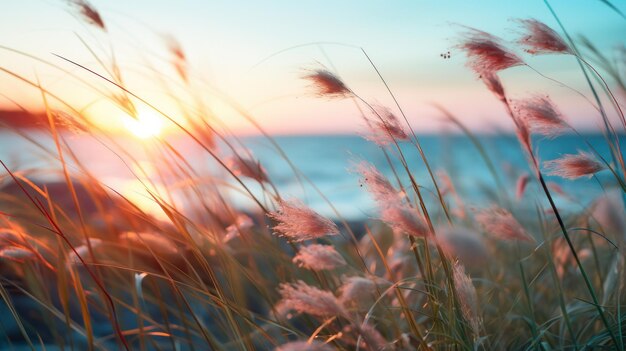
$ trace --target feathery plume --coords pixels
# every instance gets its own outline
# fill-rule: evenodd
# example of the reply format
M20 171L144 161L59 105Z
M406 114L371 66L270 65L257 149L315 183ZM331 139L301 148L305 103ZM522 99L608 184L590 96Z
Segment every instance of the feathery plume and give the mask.
M315 271L328 270L332 270L346 264L346 262L342 256L336 251L332 245L311 244L311 245L300 247L297 255L293 258L293 262L299 266Z
M510 240L533 241L532 237L528 234L522 226L513 216L509 211L494 205L491 207L478 212L475 217L476 221L480 224L487 233L502 240Z
M526 122L531 131L535 132L548 137L554 137L562 133L567 126L560 113L554 105L549 97L541 96L534 96L534 97L516 102L515 109L520 119Z
M358 343L358 349L361 349L369 351L378 351L387 350L386 346L388 343L379 331L372 325L365 323L360 325L355 322L353 324L347 325L342 329L343 341L353 349L357 349L357 341Z
M456 294L458 298L461 309L461 312L464 318L470 325L474 334L478 335L480 330L480 325L481 321L478 310L478 300L476 290L472 282L470 277L466 274L463 266L456 261L453 268L453 278L455 286Z
M171 240L161 235L155 233L145 232L136 232L128 231L120 234L119 238L123 241L130 243L138 243L143 245L158 254L171 255L175 255L179 253L179 251L175 243Z
M520 175L517 180L516 183L516 196L517 200L521 200L524 194L526 188L530 180L530 177L528 173L523 173L525 174Z
M338 235L339 231L336 225L331 221L301 203L294 201L291 202L279 201L279 211L269 213L270 217L279 223L273 227L278 234L293 242L300 242L306 240L314 239L329 235Z
M388 343L379 331L373 326L369 324L364 324L357 328L358 333L362 338L360 347L371 351L375 351L384 350Z
M283 318L291 319L293 317L291 313L292 309L289 304L287 304L284 300L280 300L274 305L272 309L276 317Z
M330 292L309 285L302 281L290 284L282 283L279 288L279 292L282 298L280 304L288 309L318 317L323 317L341 315L345 315L346 313L338 299Z
M240 235L241 232L251 229L254 225L253 220L248 216L244 214L238 214L233 224L229 225L226 229L226 233L222 240L225 243Z
M500 79L496 73L492 72L483 72L479 76L487 88L502 102L506 102L506 97L504 88Z
M487 249L480 234L468 228L449 227L438 232L437 238L444 252L451 257L458 260L467 266L477 267L486 263L488 255Z
M467 66L473 70L480 76L485 74L492 75L502 70L513 67L525 64L519 57L504 47L500 39L488 33L471 28L464 33L462 42L456 46L464 51L468 59Z
M0 250L0 258L5 258L17 262L23 262L34 259L38 256L31 250L27 248L19 246L6 246Z
M548 174L550 175L557 176L568 179L576 179L582 177L586 177L591 178L596 173L605 169L605 166L601 163L591 154L580 150L578 154L568 154L558 159L543 162L543 167L549 170Z
M340 297L339 298L340 302L346 307L352 307L369 306L374 296L374 292L376 291L376 285L372 279L356 276L351 276L353 277L344 278L343 283L339 290Z
M98 11L89 3L85 0L70 0L70 4L71 4L77 7L81 15L86 22L90 24L98 27L104 31L107 30L105 25Z
M571 54L572 50L565 42L559 34L547 25L535 19L519 19L518 22L525 32L518 42L526 48L525 51L533 55L547 53L552 53Z
M237 155L236 155L225 160L226 165L235 175L247 177L255 180L259 182L268 182L269 180L265 170L261 165L259 161L247 158Z
M293 341L295 342L290 342L282 345L276 348L275 351L332 351L333 349L328 345L317 341L313 341L310 343L306 341Z
M417 237L426 237L429 235L430 231L422 216L416 212L417 210L407 205L397 205L382 209L381 214L381 219L390 226L397 235L405 234Z
M424 220L415 210L403 202L401 196L389 182L375 167L370 164L363 162L357 166L357 170L361 173L363 182L372 194L378 205L381 210L381 219L391 227L397 235L405 234L422 237L428 236L429 230Z
M406 132L397 116L391 112L387 107L380 107L374 112L376 116L371 118L364 118L367 124L373 133L365 137L368 140L380 146L385 146L397 141L409 140L409 136Z
M367 162L364 161L356 166L356 171L361 174L361 182L366 186L368 191L370 192L377 204L381 207L385 207L398 202L402 199L403 195L394 188L384 175L381 174L374 166Z
M324 68L311 70L302 78L310 81L315 89L317 90L317 95L325 97L336 98L342 98L351 95L352 93L340 78L339 78L331 72Z

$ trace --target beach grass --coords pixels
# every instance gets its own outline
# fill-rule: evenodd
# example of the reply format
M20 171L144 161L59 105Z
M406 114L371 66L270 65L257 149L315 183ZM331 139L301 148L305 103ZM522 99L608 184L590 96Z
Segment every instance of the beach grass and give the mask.
M623 112L624 66L601 52L588 39L574 40L546 1L560 28L553 28L534 20L520 20L523 33L517 42L509 42L477 29L463 28L454 50L467 56L467 66L502 105L502 113L513 123L518 144L528 161L528 170L502 177L503 160L493 158L480 138L442 104L438 109L475 147L476 167L484 167L489 177L488 202L472 205L455 186L459 176L432 167L432 161L391 87L365 49L358 49L395 104L383 107L363 96L337 72L324 66L303 70L302 76L315 98L353 103L368 129L365 138L378 148L393 173L389 178L366 160L354 160L353 171L376 204L377 217L350 224L328 200L335 217L326 219L303 201L282 193L254 154L198 96L192 71L188 70L185 53L171 37L162 55L171 57L172 74L154 71L155 77L181 108L176 117L125 84L124 62L118 62L112 45L80 40L94 60L88 65L59 52L50 60L0 45L0 49L55 69L139 122L139 132L130 148L107 129L92 122L81 109L41 82L0 66L0 71L38 92L44 110L42 131L53 145L39 143L29 132L6 125L5 129L18 135L48 159L50 167L21 167L2 159L2 190L0 194L0 295L2 310L0 341L1 349L140 350L389 350L594 349L623 350L626 316L622 311L624 281L626 172L621 144L626 122ZM587 83L609 153L604 155L573 127L549 98L538 95L512 101L498 73L513 67L537 71L525 62L525 55L574 56ZM123 165L143 194L136 196L99 179L80 159L69 139L75 134L90 138ZM255 127L289 168L299 185L319 191L250 112L218 92L215 97ZM216 166L204 173L166 135L152 134L142 112L147 110L172 128ZM555 198L572 198L546 177L555 175L572 181L586 177L595 179L605 192L598 198L571 199L581 206L561 208ZM537 137L554 144L566 132L580 137L580 153L540 161L535 145ZM106 21L88 2L73 0L76 17L107 37ZM424 177L418 177L407 150L418 155ZM253 205L244 210L232 200L234 192ZM526 196L529 186L541 194L537 197Z

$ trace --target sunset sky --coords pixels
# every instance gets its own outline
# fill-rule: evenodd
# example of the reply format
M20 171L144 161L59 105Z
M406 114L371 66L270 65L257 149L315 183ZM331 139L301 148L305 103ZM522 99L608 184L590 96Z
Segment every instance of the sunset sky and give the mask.
M108 60L112 47L125 75L125 81L134 92L175 115L177 108L154 77L155 71L176 78L162 36L170 35L179 41L189 60L194 93L205 101L229 128L242 133L250 132L252 128L223 101L225 95L249 111L268 131L275 133L355 133L364 127L351 101L329 101L313 97L301 77L304 69L323 65L336 71L354 91L370 101L389 106L393 103L368 61L356 47L363 47L383 74L417 131L436 132L445 127L432 103L442 104L477 131L491 131L511 128L499 104L465 66L463 54L453 49L461 25L471 26L511 39L515 37L515 25L511 18L535 18L559 30L543 1L461 1L452 3L444 1L244 1L96 0L90 1L100 12L109 30L107 34L81 22L65 1L23 0L7 2L0 12L0 45L32 54L73 72L95 85L114 91L112 87L52 55L59 54L102 73L101 68L82 43L77 34L100 56ZM122 112L112 107L97 94L64 73L2 49L0 57L1 66L53 90L102 124L119 125ZM552 1L552 5L571 34L584 34L606 53L611 54L617 46L626 44L626 20L599 0ZM502 73L502 78L512 97L523 97L536 92L550 94L567 118L580 128L595 128L600 120L593 108L581 97L521 66ZM529 64L546 75L570 85L591 97L574 58L556 55L538 57L522 56ZM34 111L41 105L41 93L0 71L1 94ZM16 105L0 95L0 109L13 109ZM443 60L439 55L449 50L452 58ZM303 45L316 42L347 44ZM626 12L623 1L619 10Z

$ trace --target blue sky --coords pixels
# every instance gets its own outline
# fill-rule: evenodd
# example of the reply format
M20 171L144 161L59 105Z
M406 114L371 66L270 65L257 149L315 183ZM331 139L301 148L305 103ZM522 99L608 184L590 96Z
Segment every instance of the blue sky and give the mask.
M346 102L320 101L307 95L306 84L299 79L303 69L321 64L335 68L351 87L369 100L388 106L392 102L362 54L357 49L336 45L312 45L289 50L257 65L259 61L281 50L311 42L338 42L365 48L389 83L418 130L437 131L443 128L431 103L442 104L463 118L474 129L487 130L511 127L502 117L502 109L465 67L463 55L452 50L452 59L444 60L439 55L452 47L460 24L477 28L508 38L514 38L512 18L537 18L556 29L557 25L543 1L237 1L94 0L90 1L101 13L110 30L108 36L82 24L63 1L23 0L5 5L0 15L0 45L23 50L61 64L51 53L58 53L94 67L98 67L74 33L78 33L99 52L106 53L112 42L118 59L128 71L129 83L142 94L158 100L158 89L141 78L144 60L152 60L158 68L168 59L158 35L168 33L179 40L189 59L193 75L229 96L251 111L261 123L277 133L321 132L354 132L362 125L354 106ZM551 1L564 24L572 34L584 34L609 53L616 45L625 43L626 21L599 0ZM550 94L570 120L584 128L597 126L593 108L569 91L542 78L527 69L513 69L503 73L502 77L513 97L539 92ZM72 96L72 102L84 106L94 98L76 84L68 82L62 75L10 54L0 51L0 58L5 66L29 77L35 76ZM524 57L534 68L588 94L574 58L553 55L544 57ZM215 109L234 130L247 131L249 126L217 101ZM36 91L11 83L11 96L27 104L36 104ZM211 94L198 84L196 94ZM6 86L6 77L0 75L0 81ZM10 103L0 100L2 107Z

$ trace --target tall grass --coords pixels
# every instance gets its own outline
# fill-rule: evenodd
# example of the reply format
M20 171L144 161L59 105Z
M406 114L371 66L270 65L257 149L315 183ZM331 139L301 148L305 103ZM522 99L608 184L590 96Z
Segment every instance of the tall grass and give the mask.
M439 110L472 141L479 167L486 167L495 184L491 203L472 206L455 185L458 179L435 169L391 88L365 50L359 49L395 104L386 108L366 99L337 73L323 67L303 73L320 99L339 99L354 102L370 131L366 138L379 148L394 174L390 179L365 160L356 160L354 170L376 203L380 219L351 225L336 210L335 222L324 217L297 199L282 193L253 153L219 119L198 93L183 49L169 37L166 48L175 77L155 69L151 72L180 109L176 117L125 84L124 64L118 62L112 45L102 53L80 39L97 64L83 64L60 52L52 61L6 47L0 49L55 69L137 120L145 108L157 114L218 167L204 172L165 135L134 142L142 158L108 130L97 125L53 88L0 66L1 71L40 93L52 149L21 130L14 131L44 154L54 167L29 169L3 160L3 190L0 196L0 295L4 312L0 327L0 343L4 348L118 350L325 350L624 349L624 256L626 247L625 174L620 136L626 126L620 100L600 72L608 71L623 94L624 73L587 40L581 42L592 54L586 58L563 27L565 40L558 32L535 20L522 20L526 29L520 41L513 44L473 28L460 35L458 50L467 53L469 66L501 103L510 118L531 172L504 179L498 170L502 160L492 158L481 140L443 106ZM532 54L550 53L575 56L591 89L610 153L605 156L573 128L549 99L537 96L513 102L498 74L512 66L536 72L513 49L521 46ZM73 132L89 137L122 164L144 192L139 199L98 179L80 159L69 138ZM607 192L597 199L586 199L578 211L560 209L553 198L570 196L544 178L547 173L567 178L594 177ZM580 137L581 153L542 163L533 144L540 135L554 138L571 129ZM300 183L310 183L250 113L219 92L213 94L252 124L287 163ZM96 9L83 0L72 2L79 17L106 36L108 27ZM409 165L408 149L418 153L428 177L424 184ZM234 205L233 192L253 202L254 210L245 211ZM537 184L543 195L532 202L524 193ZM598 172L610 173L612 177L596 178Z

